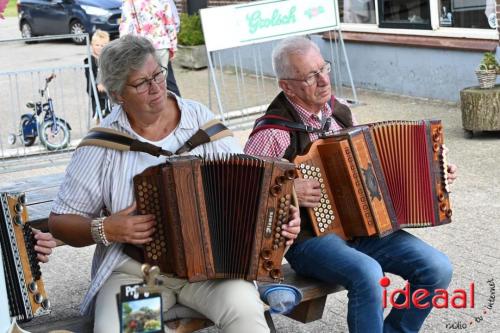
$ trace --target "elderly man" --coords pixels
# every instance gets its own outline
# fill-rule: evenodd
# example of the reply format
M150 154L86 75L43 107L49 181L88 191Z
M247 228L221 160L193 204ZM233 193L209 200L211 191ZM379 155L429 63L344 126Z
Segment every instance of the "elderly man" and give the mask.
M383 315L381 278L385 272L396 274L409 281L413 289L425 288L432 295L437 288L447 288L452 276L452 267L447 256L406 231L400 230L382 238L374 237L361 237L346 241L334 234L313 238L309 217L304 212L304 207L314 207L319 204L321 195L319 181L302 179L295 182L301 208L302 230L297 241L286 254L287 259L295 271L303 275L319 279L333 285L340 284L348 290L348 324L350 332L417 332L432 308L420 309L412 307L408 309L393 309L384 320ZM324 60L317 45L304 37L291 37L280 42L273 51L273 67L282 91L271 103L266 114L284 117L290 121L325 130L334 130L355 125L355 120L351 114L349 107L332 96L329 74L331 70L330 64ZM269 124L263 129L255 128L246 145L245 152L249 154L282 157L292 160L295 156L303 153L308 144L318 138L318 134L298 131L290 131L283 127L275 128ZM453 164L449 169L450 173L449 180L454 181L456 168Z

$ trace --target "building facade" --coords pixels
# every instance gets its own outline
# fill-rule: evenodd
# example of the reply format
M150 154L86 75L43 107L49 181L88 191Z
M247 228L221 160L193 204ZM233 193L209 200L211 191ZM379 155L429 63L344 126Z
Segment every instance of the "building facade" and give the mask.
M486 51L496 52L499 42L500 0L338 0L342 35L344 40L355 86L406 95L453 101L458 101L460 89L478 84L474 72ZM208 7L247 2L239 0L207 0ZM329 49L329 34L325 33L322 38L314 38L326 53ZM177 0L180 10L186 10L187 0ZM269 57L269 52L264 52L262 57ZM341 60L341 68L345 68L345 63ZM342 78L348 78L347 73L343 73Z

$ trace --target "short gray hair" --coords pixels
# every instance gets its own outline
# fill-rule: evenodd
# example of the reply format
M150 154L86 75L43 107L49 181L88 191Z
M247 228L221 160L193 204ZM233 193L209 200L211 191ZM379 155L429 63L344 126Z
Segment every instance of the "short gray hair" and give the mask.
M149 55L153 55L158 63L160 63L157 57L154 47L148 39L143 37L131 35L126 35L118 39L113 40L104 47L99 58L99 73L100 81L104 86L108 94L113 101L118 103L112 93L117 93L121 94L124 88L129 75L132 70L139 70L145 63Z
M286 38L280 41L273 50L272 55L272 63L273 69L275 74L278 79L282 79L291 78L293 74L292 69L290 63L290 56L294 54L303 54L307 53L310 49L314 49L320 52L320 50L318 46L308 38L300 36Z

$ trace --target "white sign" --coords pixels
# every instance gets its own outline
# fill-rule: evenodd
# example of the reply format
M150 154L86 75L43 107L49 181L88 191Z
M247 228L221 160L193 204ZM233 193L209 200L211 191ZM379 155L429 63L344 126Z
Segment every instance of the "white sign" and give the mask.
M209 8L200 10L206 47L209 52L284 38L288 36L327 31L338 27L337 14L337 5L336 0L266 0L241 4Z

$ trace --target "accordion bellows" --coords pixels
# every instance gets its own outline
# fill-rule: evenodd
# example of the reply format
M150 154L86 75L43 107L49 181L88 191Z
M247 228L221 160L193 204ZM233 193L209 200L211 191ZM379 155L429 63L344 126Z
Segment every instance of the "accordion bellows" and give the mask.
M50 312L50 304L45 291L44 284L41 278L41 273L37 255L34 249L35 239L29 223L25 223L28 217L27 210L25 205L26 201L24 194L14 193L0 193L0 206L2 210L0 217L0 245L2 253L4 272L9 302L9 308L11 317L15 317L18 321L25 321Z
M403 227L424 227L440 225L451 222L451 211L447 178L447 165L442 127L440 121L392 121L359 126L328 134L311 144L305 154L295 158L294 163L298 165L300 178L317 179L321 185L322 196L320 206L309 210L315 234L321 235L333 232L346 239L359 236L386 235Z
M222 155L202 158L191 156L169 158L166 163L149 168L133 178L139 214L152 214L156 215L157 225L153 241L143 247L146 263L159 266L161 271L193 282L211 279L235 278L264 281L277 281L282 279L281 267L285 246L285 240L281 233L281 226L288 221L289 208L292 203L293 183L295 176L295 166L288 162L255 158L245 155Z

